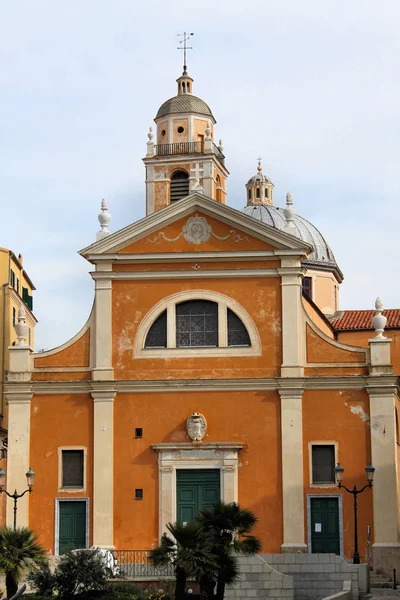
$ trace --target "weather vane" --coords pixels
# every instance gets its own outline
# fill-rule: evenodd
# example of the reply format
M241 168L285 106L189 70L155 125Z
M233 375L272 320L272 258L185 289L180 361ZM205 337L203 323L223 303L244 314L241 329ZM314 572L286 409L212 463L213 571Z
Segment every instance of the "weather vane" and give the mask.
M184 59L183 70L185 73L187 71L186 56L186 51L194 48L192 47L187 46L187 42L194 33L190 33L184 32L176 35L183 38L179 43L178 50L183 50L184 55Z

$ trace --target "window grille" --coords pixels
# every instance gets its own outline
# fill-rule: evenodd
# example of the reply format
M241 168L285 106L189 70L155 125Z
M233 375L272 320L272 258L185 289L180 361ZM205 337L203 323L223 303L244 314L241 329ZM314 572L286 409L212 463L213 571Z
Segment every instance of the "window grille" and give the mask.
M84 488L84 450L62 450L62 488Z
M250 346L250 340L248 332L245 326L241 320L233 311L228 308L228 312L227 316L228 320L228 346Z
M176 347L218 347L218 304L213 302L200 300L198 301L192 301L181 303L176 306Z
M170 185L170 202L171 204L189 195L189 177L187 173L182 171L178 171L173 174L171 178Z
M334 470L335 466L335 449L333 445L312 445L312 477L313 483L335 483L335 474Z
M167 313L165 310L156 320L152 325L149 330L146 340L145 347L148 348L165 348L167 345Z

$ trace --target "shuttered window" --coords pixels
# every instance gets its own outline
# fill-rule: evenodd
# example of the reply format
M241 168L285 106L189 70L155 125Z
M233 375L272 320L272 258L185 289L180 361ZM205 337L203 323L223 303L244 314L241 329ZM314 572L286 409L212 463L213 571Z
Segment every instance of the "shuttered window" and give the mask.
M178 171L172 175L170 183L170 202L171 204L189 195L189 177L187 173L182 171Z
M62 450L62 488L84 488L84 450Z
M313 483L335 483L335 474L334 470L335 466L335 450L333 445L314 445L312 448L312 475Z

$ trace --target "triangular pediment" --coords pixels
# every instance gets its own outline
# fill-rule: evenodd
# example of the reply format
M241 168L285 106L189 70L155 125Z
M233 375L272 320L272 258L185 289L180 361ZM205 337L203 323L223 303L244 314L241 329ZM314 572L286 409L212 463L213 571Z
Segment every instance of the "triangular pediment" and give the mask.
M103 255L155 253L229 251L266 251L270 250L281 251L292 250L304 255L311 251L311 246L296 237L254 219L237 210L217 202L201 194L196 193L145 218L105 237L80 251L81 256L94 261Z

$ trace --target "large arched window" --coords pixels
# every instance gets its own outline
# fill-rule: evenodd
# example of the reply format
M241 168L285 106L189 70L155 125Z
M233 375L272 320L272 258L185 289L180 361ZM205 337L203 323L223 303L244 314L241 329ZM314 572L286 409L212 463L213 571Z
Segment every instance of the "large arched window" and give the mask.
M242 319L224 301L210 300L206 297L192 298L179 303L179 294L176 301L168 302L167 309L159 312L155 320L148 322L143 347L156 353L158 349L165 349L174 353L183 352L193 352L197 349L203 349L199 352L229 350L234 351L235 348L241 348L248 352L259 353L258 337L255 332L253 324L251 322L251 335ZM203 291L203 296L207 294Z
M171 204L189 195L189 177L187 173L183 171L176 171L172 176L170 182L170 202Z

